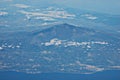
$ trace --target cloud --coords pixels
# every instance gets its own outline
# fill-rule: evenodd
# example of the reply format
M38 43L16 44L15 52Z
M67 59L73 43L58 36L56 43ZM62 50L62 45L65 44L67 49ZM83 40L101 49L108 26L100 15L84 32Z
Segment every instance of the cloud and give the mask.
M3 47L0 47L0 50L3 50Z
M55 19L50 17L40 16L41 17L36 17L34 18L39 20L40 19L46 21L54 21Z
M16 4L12 6L14 6L20 8L29 8L30 6L23 4Z
M51 40L49 41L51 42L42 43L46 46L55 45L57 46L62 44L62 41L55 38Z
M116 69L120 69L120 66L110 66L110 68Z
M105 68L100 68L96 66L92 65L84 64L79 61L76 61L76 64L80 66L81 67L82 67L87 70L94 71L103 71L104 69Z
M81 16L91 20L95 20L99 17L94 16L90 14L83 14L85 15L81 15Z
M17 49L21 47L21 43L15 44L11 44L5 43L0 46L0 50L6 49L10 48L8 49Z
M46 21L52 21L56 19L69 19L67 18L72 19L76 16L73 14L71 14L64 10L58 8L54 8L50 7L49 8L42 10L38 11L40 12L36 11L38 12L34 11L35 12L27 11L18 11L21 13L26 15L28 19L29 17L29 19L33 17L35 18L33 19L40 19Z
M51 25L56 25L61 23L59 22L45 22L40 25L44 26Z
M3 16L8 14L8 12L0 12L0 16Z
M74 46L78 47L79 46L87 46L87 48L91 48L91 46L89 45L96 44L103 45L107 45L109 43L102 41L98 41L84 42L78 42L72 41L60 40L56 38L54 38L49 41L50 42L41 43L41 45L48 46L52 46L50 45L57 46L64 46L65 47Z

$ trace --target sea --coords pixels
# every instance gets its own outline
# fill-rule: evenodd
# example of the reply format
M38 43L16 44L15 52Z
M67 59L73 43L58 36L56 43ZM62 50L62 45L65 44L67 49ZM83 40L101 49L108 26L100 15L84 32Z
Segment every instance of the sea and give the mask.
M47 73L33 74L29 74L21 72L6 71L0 71L0 80L120 80L120 70L106 70L108 71L103 71L91 74L79 74L65 73Z

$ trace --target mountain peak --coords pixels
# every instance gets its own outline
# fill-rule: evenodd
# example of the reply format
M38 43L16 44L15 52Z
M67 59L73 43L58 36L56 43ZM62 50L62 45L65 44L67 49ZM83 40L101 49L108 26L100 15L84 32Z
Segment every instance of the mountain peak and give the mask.
M46 40L54 38L64 39L68 40L69 38L70 40L74 39L78 40L79 39L83 36L85 37L89 35L92 35L90 34L94 32L95 31L85 28L79 27L65 23L63 24L55 25L51 27L47 28L46 29L34 32L34 35L40 38L43 38L44 36L45 40Z
M69 26L73 26L73 25L66 23L61 24L59 25Z

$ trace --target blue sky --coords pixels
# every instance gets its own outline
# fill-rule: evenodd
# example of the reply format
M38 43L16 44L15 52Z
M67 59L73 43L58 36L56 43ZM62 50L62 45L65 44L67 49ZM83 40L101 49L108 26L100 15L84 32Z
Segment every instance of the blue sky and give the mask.
M90 10L100 12L114 14L120 14L120 0L53 0L55 1L51 0L57 4L62 5L63 5L76 8Z

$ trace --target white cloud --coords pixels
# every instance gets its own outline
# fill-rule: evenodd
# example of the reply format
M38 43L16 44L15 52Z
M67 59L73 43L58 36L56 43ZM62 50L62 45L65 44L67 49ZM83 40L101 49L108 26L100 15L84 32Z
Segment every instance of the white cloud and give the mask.
M90 14L83 14L85 15L81 15L81 16L91 20L94 20L98 18L99 17L94 16Z
M14 6L20 8L29 8L30 6L23 4L16 4L12 6Z
M81 67L82 67L87 70L94 71L100 71L104 70L104 68L100 68L96 66L93 65L83 64L79 61L76 61L76 64L80 66Z
M72 41L60 40L56 38L54 38L49 41L50 42L41 43L41 45L48 46L54 45L55 46L64 46L65 47L74 46L78 47L76 46L87 46L87 48L91 48L91 46L89 45L96 44L103 45L107 45L108 43L109 42L102 41L98 41L84 42L80 42Z
M44 26L48 25L48 23L44 22L46 23L42 23L41 25Z
M56 19L49 17L36 17L34 18L39 20L40 19L46 21L54 21Z
M110 66L110 68L119 69L120 69L120 66Z
M16 44L10 44L4 43L6 44L2 44L2 47L1 45L0 50L8 48L11 49L16 49L21 47L21 43L14 45Z
M0 12L0 16L3 16L8 14L8 12Z
M60 45L62 42L62 41L55 38L51 40L49 41L51 42L47 42L43 44L46 46L55 45L56 46Z
M3 50L2 46L1 48L0 46L0 50Z
M41 51L42 54L51 54L53 52L49 51L43 50L45 51Z
M56 18L64 18L75 17L75 15L67 13L66 11L48 11L47 16L49 13L49 16Z
M76 16L73 14L71 14L67 12L64 10L57 8L56 9L52 8L48 8L43 10L37 11L28 11L30 12L26 11L18 11L23 14L24 14L28 17L29 15L29 19L30 18L34 17L34 19L41 19L45 21L52 21L56 19L69 19L67 18L72 19Z
M52 58L47 57L43 57L44 60L48 61L52 61Z
M51 6L45 9L48 11L49 9L50 11L53 10L65 10L62 8L56 8Z
M45 22L41 24L39 24L43 26L52 25L60 24L60 22Z

